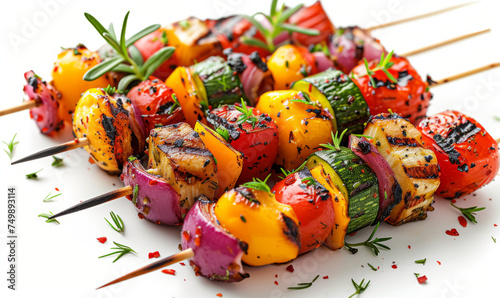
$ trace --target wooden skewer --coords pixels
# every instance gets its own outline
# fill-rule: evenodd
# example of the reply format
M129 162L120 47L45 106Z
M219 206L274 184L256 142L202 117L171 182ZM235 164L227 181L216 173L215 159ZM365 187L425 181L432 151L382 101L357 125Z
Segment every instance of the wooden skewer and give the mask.
M434 87L450 82L469 76L474 74L494 68L500 66L500 62L496 62L498 63L494 63L490 64L474 69L458 74L439 80L435 81L432 81L432 83L430 83L429 87Z
M41 101L39 100L26 100L28 101L23 101L20 105L12 107L2 110L0 110L0 117L6 115L20 111L29 109L37 107L41 105Z
M127 274L112 281L96 289L100 289L116 283L117 283L139 276L150 272L158 269L184 260L193 257L194 253L192 249L188 247L188 249L182 251L178 253L150 264Z
M63 152L78 148L85 146L89 144L89 139L85 137L83 138L77 139L58 145L40 151L20 159L11 163L12 165L40 158L57 154Z
M406 57L414 55L430 50L447 45L453 43L469 38L482 34L486 33L491 31L491 29L485 29L483 30L474 32L457 37L447 40L436 43L432 45L426 46L419 49L413 50L399 55L405 57Z
M82 202L63 211L51 216L49 219L54 219L54 218L69 214L83 210L105 203L133 193L133 190L131 186L125 186L125 187L115 190L109 192L95 197Z
M367 28L364 29L370 31L377 29L379 29L387 27L404 23L412 21L419 19L424 18L443 13L453 10L457 9L473 4L478 3L476 2L470 2L462 4L461 4L454 6L435 11L403 19L374 26Z

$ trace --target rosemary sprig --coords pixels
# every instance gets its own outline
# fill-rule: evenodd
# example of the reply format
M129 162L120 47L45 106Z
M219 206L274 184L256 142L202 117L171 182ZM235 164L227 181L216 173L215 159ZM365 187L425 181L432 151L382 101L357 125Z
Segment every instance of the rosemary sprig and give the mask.
M352 279L351 278L352 283L355 288L356 292L349 296L348 298L350 298L356 295L363 293L366 289L370 283L370 281L368 281L365 285L364 282L365 279L364 279L358 284Z
M388 250L391 248L379 242L384 242L392 239L392 237L381 238L377 238L373 239L374 236L379 226L380 222L379 222L374 229L366 241L358 243L352 244L345 242L345 247L350 251L355 254L358 250L353 247L361 246L365 246L372 250L377 257L380 252L379 247Z
M301 182L306 184L306 186L315 185L316 185L316 180L312 177L307 177L302 179L301 178Z
M376 268L372 265L369 263L367 263L370 268L374 271L377 271L379 269L377 268Z
M328 143L326 144L321 144L319 145L323 147L332 150L340 151L340 144L344 136L344 135L347 131L347 129L345 129L341 134L339 138L338 134L338 130L335 134L334 136L333 132L331 132L332 138L332 142L333 144Z
M483 210L487 208L485 207L481 207L479 208L476 206L465 208L461 208L451 203L451 207L452 206L459 210L463 215L465 217L470 221L473 223L477 223L475 216L475 213Z
M247 182L241 185L241 186L254 189L257 190L264 191L269 193L272 191L271 190L267 184L267 181L271 175L270 173L264 180L260 180L259 178L253 178L253 181Z
M116 254L118 254L118 255L113 262L114 263L124 255L128 253L135 253L137 254L134 250L127 246L117 243L113 241L113 243L117 246L110 249L115 250L117 250L113 252L99 257L100 258L102 258Z
M228 131L223 127L222 128L221 126L216 128L216 132L226 141L229 141L230 136Z
M48 218L47 219L45 222L48 223L53 222L57 224L61 224L60 223L57 219L53 218L55 219L49 219L49 217L53 216L53 214L50 210L49 213L51 214L43 213L39 214L38 217Z
M59 158L55 156L52 156L54 160L52 163L52 166L57 167L59 167L63 165L63 158Z
M7 155L8 155L10 160L12 160L12 157L14 146L18 144L20 142L15 142L15 137L17 136L17 132L13 137L9 143L4 142L6 141L1 141L7 146L8 150L8 151L4 149L4 153L5 151Z
M117 215L112 211L111 210L110 215L111 217L115 225L114 225L107 220L109 219L104 218L109 225L117 232L122 233L124 232L124 224L122 220L119 215Z
M379 62L374 68L370 69L368 62L365 57L364 62L364 63L366 70L366 74L358 77L368 76L373 87L376 88L376 83L372 76L378 71L380 70L384 72L389 80L394 83L397 83L397 81L392 74L391 74L387 71L392 67L394 63L389 61L391 60L394 51L391 51L386 57L384 53L382 53Z
M102 90L109 95L112 95L116 93L117 91L117 89L116 88L111 86L112 85L108 85L107 87Z
M173 113L173 111L177 108L175 107L180 107L180 104L178 98L175 93L172 93L172 98L174 102L169 108L167 112L169 115Z
M134 51L128 51L128 48L141 38L155 31L160 28L159 24L152 25L135 34L127 40L125 37L128 18L130 10L125 16L119 38L118 40L112 23L110 24L109 29L105 29L103 25L89 13L85 13L85 16L98 32L116 52L116 56L106 59L89 70L84 76L84 80L88 81L92 81L112 70L118 70L129 74L121 79L118 85L118 90L126 90L129 85L135 81L144 81L165 61L172 56L175 49L174 47L163 47L152 55L147 61L143 61L141 55Z
M293 99L289 101L292 102L299 102L307 105L311 105L316 106L317 104L316 102L312 101L308 94L301 91L300 90L299 95L300 95L304 98L302 99Z
M50 197L51 193L50 191L49 193L43 200L43 202L48 202L52 200L52 199L61 195L63 194L61 193L58 194L51 196Z
M245 102L242 98L241 101L241 107L235 105L234 108L243 114L238 117L238 124L241 124L245 122L251 123L253 128L258 120L258 119L253 113L253 108L249 107L247 107Z
M274 38L278 36L282 31L296 32L308 35L318 35L321 33L317 30L300 27L293 24L285 23L289 18L304 5L300 4L292 8L285 8L284 3L278 11L277 6L277 0L272 0L271 9L269 16L261 12L257 13L252 16L243 15L243 17L250 21L263 36L266 42L255 38L241 37L244 44L260 47L272 52L280 45L274 45ZM269 21L270 25L269 29L264 26L255 18L257 15L261 15Z
M305 289L311 287L314 282L319 278L319 275L317 275L311 282L305 283L298 283L297 286L293 287L288 287L288 289L293 290L300 290Z
M35 172L28 174L26 174L26 178L29 179L36 179L38 178L37 173L38 173L43 170L43 168Z

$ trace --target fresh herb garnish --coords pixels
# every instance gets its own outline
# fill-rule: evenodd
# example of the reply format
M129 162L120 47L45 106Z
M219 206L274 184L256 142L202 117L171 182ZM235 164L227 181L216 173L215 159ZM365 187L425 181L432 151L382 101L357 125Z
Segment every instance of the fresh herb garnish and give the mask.
M122 233L124 232L124 224L122 220L119 215L117 215L112 211L111 210L110 215L116 227L107 220L109 219L104 218L109 225L117 232Z
M113 241L113 243L117 246L110 249L114 250L118 250L116 251L106 255L101 256L98 258L102 258L116 254L119 254L113 262L114 263L124 255L128 253L136 253L134 250L127 246L117 243Z
M359 134L351 134L359 138L363 137L369 139L373 139L373 137L367 135Z
M117 89L116 88L111 86L112 85L109 85L105 88L103 88L103 91L109 95L112 95L116 93L117 91Z
M51 214L43 213L39 214L38 217L48 218L47 219L45 222L48 223L53 222L57 224L61 224L60 223L57 219L53 218L54 219L49 219L49 218L54 215L53 214L50 210L49 213Z
M342 140L344 135L347 131L347 129L345 129L341 134L339 138L338 133L338 131L337 131L334 136L333 132L331 132L332 140L333 145L329 143L325 144L320 144L320 146L332 150L340 151L340 144Z
M494 242L495 244L496 242L496 237L495 239L492 235L491 237Z
M125 37L128 18L130 11L125 15L122 27L121 33L118 40L112 23L107 31L100 22L87 12L85 16L98 32L116 52L116 56L109 58L98 64L85 73L84 80L88 81L92 81L112 70L129 73L119 81L118 90L126 90L129 84L135 81L144 81L165 61L172 56L175 49L174 47L164 47L159 50L149 57L147 61L143 62L142 57L138 51L128 51L128 48L141 38L155 31L160 28L160 24L152 25L135 34L127 40Z
M241 186L254 189L257 190L264 191L270 193L271 191L268 185L267 186L267 181L271 175L270 173L264 180L260 180L259 178L253 178L253 181L247 182L241 185Z
M170 106L169 110L167 112L168 114L172 114L176 107L180 107L180 104L178 99L175 93L173 93L172 96L172 98L174 102L172 106Z
M389 80L394 83L397 83L397 81L392 74L391 75L388 71L394 64L395 63L389 61L391 60L394 51L391 51L386 57L384 52L383 54L382 52L379 62L374 68L370 69L368 62L365 57L364 62L364 63L366 70L366 74L358 77L368 76L372 85L372 87L376 88L376 83L373 77L372 77L377 71L382 70L386 75Z
M363 293L366 289L370 283L370 281L368 281L365 285L364 282L365 279L364 279L358 284L352 279L351 278L352 283L355 288L356 292L349 296L348 298L350 298L356 295Z
M54 161L52 162L52 166L57 167L59 167L63 165L63 158L59 158L55 156L53 156Z
M414 273L414 274L416 277L417 278L421 275L418 273Z
M243 114L238 117L238 124L241 124L245 122L251 123L253 128L258 120L258 119L253 113L253 108L249 107L247 107L245 102L242 98L241 101L241 107L235 105L234 108Z
M316 52L323 52L327 57L331 58L331 53L327 44L315 44L315 45L309 48L309 52L313 53Z
M418 260L416 260L415 263L425 265L426 262L426 258Z
M184 29L188 29L190 26L190 24L188 20L183 20L178 23L180 27L182 27Z
M473 223L477 223L475 216L475 212L478 212L483 210L487 208L485 207L481 207L479 208L476 206L465 208L461 208L451 203L451 207L452 206L459 210L463 215L465 217L470 221Z
M293 99L289 101L292 102L299 102L307 105L311 105L316 106L317 104L316 102L312 101L308 94L301 91L298 93L304 98L302 99Z
M52 200L52 199L61 195L63 194L61 193L58 194L51 196L50 197L51 193L50 191L49 193L43 200L43 202L48 202Z
M300 4L292 8L286 8L284 3L278 11L277 6L277 0L272 0L271 9L269 16L261 12L257 13L252 16L242 16L251 22L262 35L266 42L255 38L241 37L244 44L260 47L273 53L277 46L280 46L274 44L274 38L278 36L282 31L296 32L308 35L320 35L319 31L315 29L310 29L297 26L286 22L289 18L304 5ZM270 29L264 26L255 18L257 15L261 15L267 19L270 24Z
M225 141L229 141L229 137L230 137L229 133L225 128L221 127L217 127L216 130L216 131Z
M388 250L391 248L379 242L384 242L392 239L392 237L380 238L376 238L372 240L379 226L380 222L378 222L376 226L366 241L358 243L352 244L345 242L345 247L350 251L355 254L358 250L353 247L361 246L365 246L372 250L377 257L380 252L379 247Z
M38 173L43 170L43 168L35 172L28 174L26 174L26 178L31 179L36 179L38 178L37 173Z
M5 151L9 157L10 160L12 160L12 155L14 147L14 146L18 144L20 142L15 142L15 137L17 136L17 132L13 137L11 141L8 143L4 142L6 141L1 141L7 146L8 150L8 151L4 149L4 153Z
M493 116L494 120L499 121L500 121L500 117L498 116Z
M369 263L367 263L370 268L374 271L377 271L379 269L377 268L376 268Z
M319 278L319 275L317 275L311 282L305 283L298 283L297 286L293 287L288 287L288 289L293 290L300 290L305 289L311 287L314 282Z
M316 180L312 177L307 177L302 179L301 178L301 182L306 184L306 186L315 185L316 185Z

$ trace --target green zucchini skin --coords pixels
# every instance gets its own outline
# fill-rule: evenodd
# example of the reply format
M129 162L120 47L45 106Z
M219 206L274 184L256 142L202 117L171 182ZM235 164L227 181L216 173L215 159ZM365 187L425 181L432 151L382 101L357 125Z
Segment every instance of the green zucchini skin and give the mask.
M338 131L342 132L347 128L346 136L353 134L361 134L364 130L364 125L367 121L370 115L369 108L361 92L357 86L349 76L338 70L329 69L325 71L303 79L305 81L314 85L326 98L332 107L337 123Z
M194 71L199 77L203 83L209 104L213 109L225 104L229 104L240 103L242 99L248 102L244 92L242 84L237 74L222 57L211 57L208 59L194 65Z
M316 152L309 157L315 156L329 164L338 175L346 188L348 193L348 214L351 219L347 229L347 234L350 234L374 223L377 216L379 207L378 188L378 181L376 176L368 165L357 156L349 149L341 146L339 151L335 150L324 150Z

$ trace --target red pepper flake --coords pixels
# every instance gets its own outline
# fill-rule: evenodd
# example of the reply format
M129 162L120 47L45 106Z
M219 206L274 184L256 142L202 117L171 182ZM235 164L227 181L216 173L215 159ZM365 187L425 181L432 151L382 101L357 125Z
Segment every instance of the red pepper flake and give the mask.
M397 265L395 264L391 266L393 269L397 269Z
M294 268L293 265L290 265L286 267L286 270L290 272L294 272Z
M424 275L417 278L417 279L419 283L420 284L421 284L427 281L429 279Z
M494 224L494 227L497 227L497 224Z
M107 240L107 238L105 237L99 237L101 238L97 238L97 239L99 242L104 244Z
M216 296L221 297L223 297L222 293L218 293L217 295L216 293Z
M450 229L452 230L447 230L446 233L447 235L452 236L459 236L459 235L458 231L454 228Z
M278 285L278 281L274 281L274 284L277 285Z
M278 274L275 274L275 278L278 278Z
M441 265L441 262L439 261L436 262L440 265Z
M60 191L59 188L56 187L55 189L56 191Z
M412 246L408 245L408 249L411 249L411 247Z
M75 138L74 141L75 144L78 144L80 142L78 138Z
M323 276L323 279L329 279L329 278L328 274L327 276Z
M150 180L149 183L149 185L154 186L152 185L157 185L158 183L158 181L156 180Z
M172 275L176 275L175 272L177 272L173 269L165 269L161 271L163 273Z
M183 231L182 235L185 240L188 241L190 240L190 235L189 231Z
M88 159L89 163L94 164L95 162L95 160L91 157L89 157L89 161Z
M458 220L461 226L466 227L467 225L467 220L464 218L466 217L460 216L459 215Z
M195 231L195 237L194 242L196 246L200 246L201 244L201 239L202 233L201 228L202 227L198 226Z
M178 263L183 266L185 266L185 263L183 262Z
M150 253L152 252L150 252L148 256L150 260L152 258L156 258L160 257L160 253L157 251L155 252Z

